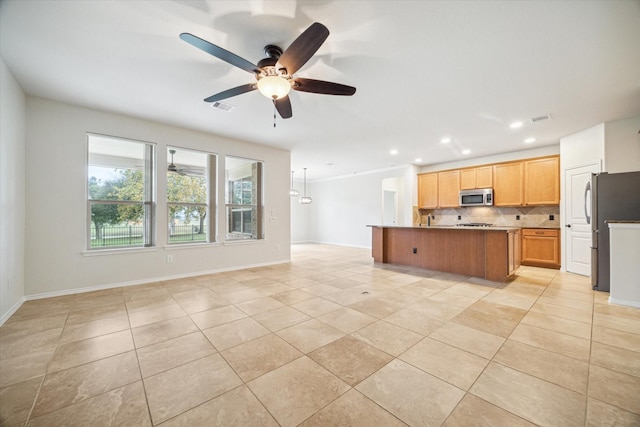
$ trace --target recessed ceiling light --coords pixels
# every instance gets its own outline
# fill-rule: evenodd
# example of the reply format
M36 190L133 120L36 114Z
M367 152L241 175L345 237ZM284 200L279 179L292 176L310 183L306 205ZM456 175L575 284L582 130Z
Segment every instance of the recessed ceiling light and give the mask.
M398 154L398 150L394 149L392 149L391 151L390 149L390 154L392 155L396 155Z
M519 128L523 126L523 122L519 121L517 121L510 124L510 128L514 129Z
M536 139L532 137L528 138L523 141L526 143L532 143L536 141Z
M471 153L471 150L467 149L463 150L462 153L463 155L467 155Z
M446 144L452 141L451 140L451 139L447 137L446 137L442 139L441 138L441 143Z
M417 158L416 157L415 162L419 163L422 162L422 159L420 158Z

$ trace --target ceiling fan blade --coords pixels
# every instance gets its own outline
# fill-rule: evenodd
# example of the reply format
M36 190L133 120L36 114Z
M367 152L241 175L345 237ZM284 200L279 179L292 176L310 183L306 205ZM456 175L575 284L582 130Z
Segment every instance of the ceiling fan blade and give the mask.
M278 64L282 67L286 68L288 74L291 75L301 68L315 53L320 47L329 35L329 30L323 25L316 22L308 28L285 50L278 60Z
M180 38L186 42L232 65L254 74L260 73L260 69L255 65L248 61L222 48L189 33L180 33Z
M356 88L354 87L336 83L318 80L301 78L295 78L292 88L298 91L321 94L351 96L356 92Z
M205 102L213 102L221 100L242 94L248 92L252 91L257 89L257 86L254 82L249 84L243 85L229 89L225 91L215 94L209 97L204 99Z
M283 119L292 118L292 108L290 100L288 96L284 96L284 97L274 100L275 107L280 115Z

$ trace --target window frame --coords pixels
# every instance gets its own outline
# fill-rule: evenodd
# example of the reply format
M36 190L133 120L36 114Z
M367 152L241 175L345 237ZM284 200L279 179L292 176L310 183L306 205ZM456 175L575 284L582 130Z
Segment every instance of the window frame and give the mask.
M87 132L86 137L85 189L86 211L86 222L85 247L87 252L96 252L114 250L133 250L150 248L156 246L155 220L156 210L156 144L152 142L95 133ZM144 155L143 164L144 180L143 199L139 201L104 199L91 199L89 192L89 169L91 165L90 154L91 156L90 145L92 137L114 140L143 145ZM92 246L92 205L139 205L143 207L143 243L107 246Z
M205 184L206 188L206 203L180 202L173 202L168 200L169 176L170 172L166 168L166 204L167 212L166 219L167 241L167 246L175 247L181 245L200 245L213 243L217 243L217 190L217 182L218 154L211 152L190 148L179 147L174 145L167 145L166 150L173 149L200 154L206 156ZM170 206L178 206L205 207L207 211L206 216L206 236L204 240L179 241L170 242L170 219L169 217ZM171 160L167 156L167 166Z
M263 206L264 190L264 162L260 160L243 157L227 155L225 159L225 215L226 219L225 224L225 242L257 241L264 240L263 229L264 229ZM243 177L234 180L228 178L227 161L229 158L248 161L252 164L256 164L255 203L250 204L240 203L233 203L233 183L241 181L243 184L248 177ZM255 230L250 233L238 232L233 232L233 212L240 212L242 228L244 228L244 212L248 210L255 210L256 214ZM241 202L244 202L244 185L242 185L240 196ZM235 238L230 237L235 234L244 236Z

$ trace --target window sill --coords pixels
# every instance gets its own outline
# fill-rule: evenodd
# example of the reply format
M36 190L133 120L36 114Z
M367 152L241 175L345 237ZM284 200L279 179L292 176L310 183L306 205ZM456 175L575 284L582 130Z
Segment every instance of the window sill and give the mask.
M238 240L231 240L225 241L222 243L226 246L227 245L233 246L234 245L242 245L259 244L263 244L265 241L265 239L240 239Z
M175 244L167 245L163 247L165 251L180 250L184 249L207 248L220 246L220 242L211 242L209 243L189 243Z
M128 248L106 249L85 250L81 251L83 256L102 256L111 255L128 254L135 253L154 252L158 251L158 247L141 247L139 248Z

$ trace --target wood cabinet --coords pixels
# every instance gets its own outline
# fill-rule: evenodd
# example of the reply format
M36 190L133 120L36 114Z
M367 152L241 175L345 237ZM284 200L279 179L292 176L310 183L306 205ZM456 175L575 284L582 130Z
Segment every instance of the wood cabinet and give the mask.
M494 206L522 206L524 201L523 192L523 162L513 162L511 163L498 164L493 166L493 170Z
M454 171L420 174L418 176L418 203L420 208L427 209L454 207L459 207L460 170L452 170Z
M422 174L418 174L418 199L419 207L433 209L459 207L459 191L464 190L482 188L494 188L494 206L528 206L559 205L560 199L560 184L559 155L494 164L456 170L449 170Z
M464 169L460 170L460 190L483 188L491 188L493 185L493 175L492 166L483 166L481 167Z
M524 188L524 205L559 205L560 195L559 157L555 157L543 158L524 161L524 178L523 182Z
M559 230L555 229L522 229L522 259L521 263L525 265L556 268L560 268L560 241Z
M433 209L438 207L438 174L436 173L418 174L418 204L419 208Z
M438 208L459 207L460 176L460 170L451 170L453 171L439 172L438 175Z

